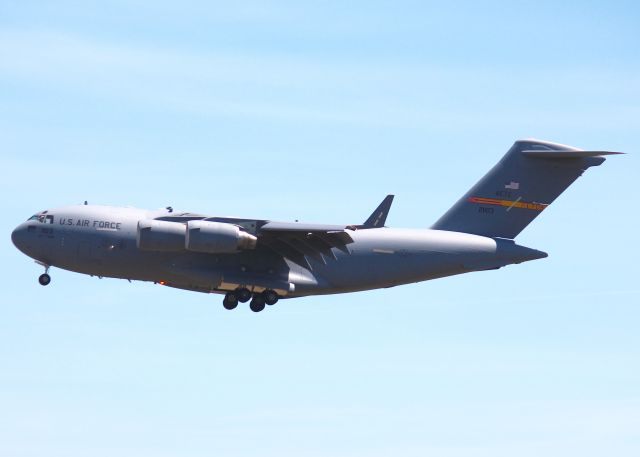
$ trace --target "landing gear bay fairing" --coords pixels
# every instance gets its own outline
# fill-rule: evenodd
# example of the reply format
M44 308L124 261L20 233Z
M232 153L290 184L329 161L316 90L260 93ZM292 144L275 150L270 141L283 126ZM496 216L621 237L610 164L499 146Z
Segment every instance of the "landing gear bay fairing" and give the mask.
M90 275L145 281L187 290L224 295L223 304L226 309L234 309L240 303L250 302L250 309L258 312L284 298L343 293L390 287L469 272L496 269L504 266L547 257L545 252L519 245L513 239L588 168L602 164L606 155L620 153L605 151L588 151L551 142L528 139L517 141L496 165L429 229L397 229L384 226L394 197L388 195L363 224L332 225L209 216L166 209L153 211L124 207L77 205L42 211L17 227L11 235L15 246L45 269L38 282L45 287L52 281L48 271L52 266Z

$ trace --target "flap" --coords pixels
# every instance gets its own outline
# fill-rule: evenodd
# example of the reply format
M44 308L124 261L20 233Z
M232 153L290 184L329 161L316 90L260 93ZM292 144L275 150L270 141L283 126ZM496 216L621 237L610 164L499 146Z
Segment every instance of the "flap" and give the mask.
M312 260L325 264L328 260L337 259L333 249L338 249L345 253L350 254L347 245L354 241L348 232L353 226L298 223L278 222L268 222L259 229L258 236L258 242L284 257L312 271Z

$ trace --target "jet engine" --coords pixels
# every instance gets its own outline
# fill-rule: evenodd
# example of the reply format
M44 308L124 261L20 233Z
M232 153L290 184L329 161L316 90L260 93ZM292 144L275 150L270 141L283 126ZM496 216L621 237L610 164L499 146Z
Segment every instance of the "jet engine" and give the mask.
M184 224L172 222L153 220L142 220L138 222L137 233L137 247L142 250L153 251L160 251L164 252L181 251L185 250L185 236L186 228Z
M240 228L232 224L197 220L193 220L187 222L186 231L186 236L184 245L187 250L201 252L218 254L229 253L233 253L239 250L254 249L257 241L256 237L246 232L240 230Z

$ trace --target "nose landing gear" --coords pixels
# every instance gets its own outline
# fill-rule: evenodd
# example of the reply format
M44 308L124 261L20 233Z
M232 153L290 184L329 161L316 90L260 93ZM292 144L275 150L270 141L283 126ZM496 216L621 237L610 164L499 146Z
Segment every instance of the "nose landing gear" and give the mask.
M51 277L48 273L50 266L41 262L37 261L36 263L37 263L45 268L45 272L41 275L39 276L38 281L40 285L44 286L48 285L51 281Z

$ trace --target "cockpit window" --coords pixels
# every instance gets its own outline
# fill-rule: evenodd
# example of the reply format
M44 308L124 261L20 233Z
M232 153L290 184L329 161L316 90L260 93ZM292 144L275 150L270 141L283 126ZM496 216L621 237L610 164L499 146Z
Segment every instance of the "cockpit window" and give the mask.
M30 221L36 221L40 223L46 223L53 224L53 215L48 215L44 212L32 216L27 220Z

